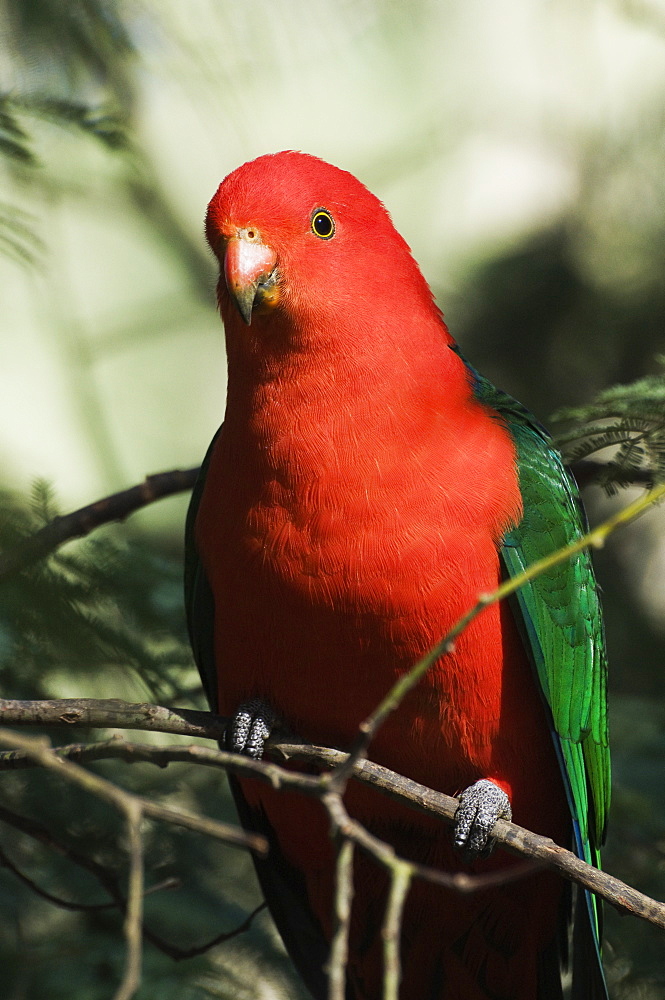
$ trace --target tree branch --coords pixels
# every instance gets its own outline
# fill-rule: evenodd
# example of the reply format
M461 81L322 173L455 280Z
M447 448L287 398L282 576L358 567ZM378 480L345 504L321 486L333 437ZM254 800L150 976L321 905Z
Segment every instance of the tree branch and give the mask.
M129 849L128 895L124 909L125 965L123 975L113 1000L131 1000L141 983L143 924L144 873L144 852L141 828L144 817L148 816L206 834L234 846L241 846L261 854L267 854L268 842L260 835L247 833L239 828L180 810L158 805L142 797L124 790L105 779L56 754L44 739L36 739L9 732L0 732L0 745L17 747L26 757L110 804L124 814L127 826Z
M34 819L18 814L0 805L0 821L20 832L59 854L97 879L104 890L111 898L111 902L97 903L78 903L62 899L44 891L15 866L3 852L3 863L22 881L36 893L59 907L74 910L102 910L117 908L124 913L125 907L125 900L120 890L115 873L56 837L45 827ZM169 878L147 889L145 895L159 891L180 887L180 881L174 878ZM159 939L153 940L149 931L145 928L146 936L160 948L161 944Z
M382 930L384 949L384 1000L398 1000L401 977L400 946L403 910L414 873L413 865L402 861L392 871L391 885Z
M337 843L334 907L333 917L334 923L327 969L328 979L328 1000L346 1000L346 975L352 903L354 893L353 884L353 870L354 844L349 838L334 832Z
M176 960L189 959L203 954L211 949L236 937L244 933L249 929L255 918L262 911L267 908L267 903L263 900L238 926L231 931L221 933L214 938L202 945L192 947L188 949L183 949L172 947L171 954Z
M198 745L159 747L124 742L119 736L110 740L84 747L78 745L48 752L51 757L63 760L70 758L81 762L115 757L130 761L149 762L161 767L177 762L195 763L220 768L242 776L259 778L277 788L288 788L321 798L328 792L337 793L327 777L301 773L276 765L274 759L285 763L296 759L329 771L347 762L350 755L344 751L271 738L266 748L271 760L258 761ZM534 863L555 869L564 877L592 891L618 909L636 915L665 930L665 905L648 897L605 872L595 869L549 839L504 820L498 820L491 834L502 847ZM368 760L358 760L352 768L353 778L421 811L452 823L459 803L457 799L422 785ZM108 728L136 729L135 720L148 720L150 729L159 731L154 719L162 717L168 721L168 732L188 736L202 736L206 730L217 740L226 720L210 715L209 727L200 720L208 713L192 713L108 700L105 723ZM39 703L0 701L0 719L11 719L13 725L44 725L59 727L102 725L102 717L86 699L76 699L80 717L74 722L69 709L71 700ZM459 891L476 891L476 875L438 873L436 879ZM341 826L342 818L336 813L336 822L344 836L352 835L358 845L374 853L370 834L357 824L351 827ZM15 751L0 756L0 769L28 766L25 757ZM433 874L424 867L415 874L430 879ZM6 744L17 741L7 735L2 741ZM196 716L196 722L187 721L190 715ZM160 815L163 820L172 821L170 816ZM522 874L533 871L533 863Z
M7 578L46 556L69 540L85 536L102 525L115 521L121 521L136 511L162 498L192 489L199 471L199 466L184 470L173 470L147 476L142 483L106 497L66 515L57 517L13 548L0 554L0 580Z
M96 903L80 903L64 899L49 892L38 885L20 869L13 862L2 848L0 848L0 866L12 872L15 877L37 895L59 908L74 911L96 911L112 909L116 907L116 902Z
M139 798L131 794L125 803L124 808L128 833L129 855L128 891L124 925L124 932L126 944L125 966L123 978L113 1000L131 1000L140 984L142 968L142 940L144 880L144 854L141 827L143 816L143 809Z
M35 700L0 700L0 725L9 725L58 727L79 726L89 728L116 728L184 735L191 738L198 737L219 741L224 737L226 720L207 712L186 709L168 708L147 703L129 703L119 699L98 699L77 698L73 699Z

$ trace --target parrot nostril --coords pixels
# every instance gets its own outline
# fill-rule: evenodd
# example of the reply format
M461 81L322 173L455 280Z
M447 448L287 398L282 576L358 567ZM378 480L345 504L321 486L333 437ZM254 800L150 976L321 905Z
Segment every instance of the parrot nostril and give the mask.
M238 238L249 243L262 243L261 231L256 227L249 226L245 227L237 228L234 235Z

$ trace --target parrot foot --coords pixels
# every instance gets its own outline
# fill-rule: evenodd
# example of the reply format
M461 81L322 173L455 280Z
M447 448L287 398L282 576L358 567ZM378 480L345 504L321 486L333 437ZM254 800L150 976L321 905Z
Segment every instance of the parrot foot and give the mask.
M471 861L488 856L493 849L495 842L490 834L496 820L500 818L511 820L512 816L510 800L507 794L493 782L483 778L465 789L460 796L460 804L455 814L454 833L454 846L463 852L466 860Z
M266 741L277 722L277 717L271 708L264 702L257 698L242 704L231 719L226 731L226 746L229 751L241 754L257 760L262 758Z

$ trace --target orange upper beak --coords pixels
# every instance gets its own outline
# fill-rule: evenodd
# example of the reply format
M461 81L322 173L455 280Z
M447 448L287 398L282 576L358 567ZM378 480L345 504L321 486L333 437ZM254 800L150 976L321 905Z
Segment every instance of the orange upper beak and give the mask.
M250 325L253 309L262 304L270 306L275 304L277 297L276 253L272 248L263 243L258 229L251 227L238 229L227 243L224 258L224 274L227 288L246 324Z

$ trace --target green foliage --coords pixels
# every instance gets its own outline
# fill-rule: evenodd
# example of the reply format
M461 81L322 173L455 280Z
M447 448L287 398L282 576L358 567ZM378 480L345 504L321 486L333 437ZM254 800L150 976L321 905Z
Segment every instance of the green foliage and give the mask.
M33 216L6 202L0 202L0 251L18 263L33 265L43 252L44 244L34 231Z
M45 183L46 179L37 168L43 166L43 158L37 151L45 124L68 129L93 138L111 152L127 149L132 102L131 85L127 69L133 47L116 4L100 0L0 0L0 22L6 59L14 79L6 93L0 92L0 162L24 183ZM44 247L33 229L31 217L17 205L5 200L0 205L0 251L20 263L33 265Z
M629 485L645 471L653 483L665 480L665 374L653 374L629 384L613 386L602 391L589 403L559 410L552 418L555 423L568 423L569 429L557 435L557 442L569 464L575 463L607 448L613 449L610 460L604 463L597 480L609 494L614 494L620 486ZM660 365L665 364L665 358L660 357Z
M34 150L34 135L29 122L44 121L60 126L74 128L93 137L112 150L125 148L127 142L124 122L121 114L103 106L94 106L75 100L42 96L18 98L14 95L0 95L0 154L22 165L33 167L38 166L40 162Z
M88 687L99 690L100 681L110 686L119 697L124 689L127 695L161 701L180 699L195 685L181 608L181 575L178 561L138 543L126 541L112 528L81 545L69 546L4 584L0 631L6 653L0 661L0 684L13 690L15 697L28 697L28 689L43 697L58 696L69 689L84 696ZM36 484L29 509L8 496L4 497L0 542L7 548L52 519L58 513L47 485ZM20 674L16 675L16 662L21 664Z
M113 0L67 0L66 4L58 0L3 0L0 11L8 47L27 64L36 59L40 61L42 73L46 70L47 75L61 74L73 84L91 78L106 83L117 81L125 59L133 52L133 46L121 12L121 5Z

